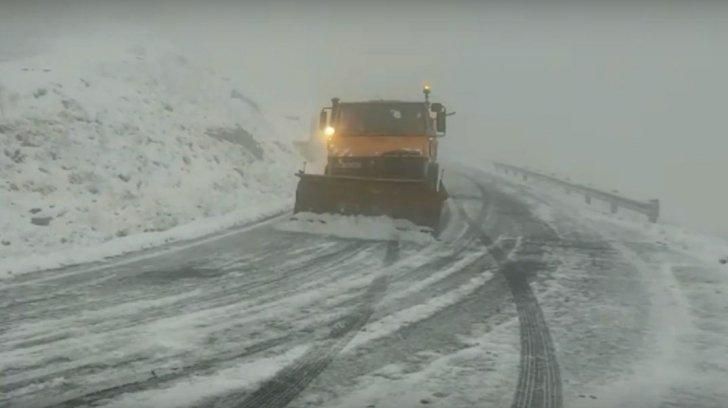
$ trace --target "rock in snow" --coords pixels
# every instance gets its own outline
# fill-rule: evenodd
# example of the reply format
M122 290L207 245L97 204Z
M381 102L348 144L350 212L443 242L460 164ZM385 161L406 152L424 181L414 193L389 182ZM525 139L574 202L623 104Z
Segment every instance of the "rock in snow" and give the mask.
M51 219L52 221L52 217L33 217L32 219L31 217L31 222L33 225L42 226L49 226Z

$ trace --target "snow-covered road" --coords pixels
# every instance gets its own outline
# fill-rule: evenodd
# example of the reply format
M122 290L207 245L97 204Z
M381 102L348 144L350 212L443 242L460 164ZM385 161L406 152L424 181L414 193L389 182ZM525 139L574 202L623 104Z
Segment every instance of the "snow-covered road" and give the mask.
M543 193L471 169L448 177L450 200L447 226L438 240L365 240L283 231L289 215L203 239L123 257L104 264L28 273L2 282L0 289L0 405L10 407L284 407L469 407L473 406L558 407L666 406L722 407L728 398L728 326L722 318L728 310L728 272L642 230L598 217L586 217Z

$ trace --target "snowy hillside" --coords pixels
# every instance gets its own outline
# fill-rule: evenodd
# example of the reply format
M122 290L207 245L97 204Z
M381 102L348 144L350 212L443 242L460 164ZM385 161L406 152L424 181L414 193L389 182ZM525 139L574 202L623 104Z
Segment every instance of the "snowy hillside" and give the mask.
M230 224L286 208L290 203L296 179L291 175L302 160L293 148L292 141L307 136L290 133L291 125L275 126L244 92L256 84L235 84L246 78L224 78L176 53L172 47L141 37L121 42L112 38L64 39L54 49L28 59L0 62L0 255L5 267L24 257L90 246L146 232L145 237L194 221L204 228L203 218L228 214L222 224Z

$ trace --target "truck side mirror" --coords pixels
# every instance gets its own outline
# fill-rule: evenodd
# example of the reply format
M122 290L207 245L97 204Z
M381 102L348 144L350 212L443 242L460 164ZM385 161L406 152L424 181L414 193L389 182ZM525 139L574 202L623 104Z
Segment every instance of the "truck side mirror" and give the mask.
M439 111L438 111L436 115L436 129L438 133L445 133L446 131L446 119L447 115L445 110L443 109Z
M319 130L323 131L326 127L328 124L328 116L326 110L321 110L319 120Z

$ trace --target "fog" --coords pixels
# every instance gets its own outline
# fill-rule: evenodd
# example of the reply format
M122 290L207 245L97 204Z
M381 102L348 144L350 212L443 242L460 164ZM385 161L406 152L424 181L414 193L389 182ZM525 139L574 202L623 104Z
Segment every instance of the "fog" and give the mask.
M622 2L609 6L560 3L509 6L505 3L447 2L361 2L356 5L331 2L247 3L179 2L0 2L0 61L40 52L67 34L86 35L117 30L147 31L172 42L192 59L197 59L248 85L247 93L272 112L309 118L334 95L346 99L391 98L418 99L423 80L433 85L433 99L444 102L456 115L450 119L448 136L443 142L447 160L471 162L501 160L559 174L606 189L615 189L640 199L661 198L666 219L708 232L728 236L728 189L724 178L728 171L728 126L725 112L728 105L728 7L715 3Z

